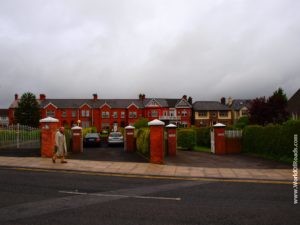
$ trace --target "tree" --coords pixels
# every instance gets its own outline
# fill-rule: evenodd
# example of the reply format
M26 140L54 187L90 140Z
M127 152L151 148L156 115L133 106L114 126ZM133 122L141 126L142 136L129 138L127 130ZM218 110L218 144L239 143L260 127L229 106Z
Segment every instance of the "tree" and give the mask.
M250 120L251 124L255 124L264 125L271 123L277 124L278 123L282 123L288 119L288 112L286 111L287 103L287 98L284 92L280 87L279 89L274 92L272 96L270 96L266 101L266 98L264 97L257 98L253 100L250 109L249 108Z
M148 127L148 120L145 118L140 118L134 123L134 127L137 129L144 127Z
M287 107L287 101L288 103L287 97L282 88L280 88L274 92L272 96L270 96L268 100L268 104L271 110L270 113L271 122L274 123L280 123L280 124L284 122L288 119L288 113L286 109Z
M251 106L249 110L250 118L249 117L251 124L267 125L270 121L269 115L270 117L269 108L265 97L259 97L261 98L257 98L252 101Z
M15 116L16 122L22 124L22 125L26 125L34 127L38 127L39 126L40 114L40 110L39 105L34 94L27 92L22 95L17 107L15 111Z

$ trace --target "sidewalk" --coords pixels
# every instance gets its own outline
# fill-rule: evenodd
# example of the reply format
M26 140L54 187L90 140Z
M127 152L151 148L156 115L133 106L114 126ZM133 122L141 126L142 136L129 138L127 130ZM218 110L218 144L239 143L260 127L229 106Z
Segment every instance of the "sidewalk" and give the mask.
M96 161L69 159L67 164L61 164L59 159L55 164L49 158L29 157L0 157L0 167L15 167L33 169L39 169L68 171L89 172L120 175L144 176L162 177L174 179L182 178L187 179L207 178L220 179L249 180L276 181L292 182L293 178L291 169L282 168L278 169L239 168L222 168L200 167L193 167L173 165L159 165L147 163L125 162Z

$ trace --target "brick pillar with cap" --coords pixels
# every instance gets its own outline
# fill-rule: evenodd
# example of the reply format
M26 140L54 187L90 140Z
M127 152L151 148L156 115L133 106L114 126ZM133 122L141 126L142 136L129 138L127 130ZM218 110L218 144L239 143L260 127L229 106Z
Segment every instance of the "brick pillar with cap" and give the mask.
M168 148L168 155L171 156L176 156L177 144L177 134L176 130L177 126L173 124L170 124L166 126L167 132Z
M126 126L125 129L125 137L124 150L127 152L134 152L135 148L134 131L135 127L133 126Z
M72 132L72 143L71 141L72 147L72 152L75 153L79 153L83 152L83 144L82 131L82 127L76 126L75 126L71 128Z
M152 163L159 164L163 164L164 162L164 127L165 123L159 120L155 119L155 120L149 122L148 124L150 127L150 162Z
M223 155L226 154L225 134L225 127L227 126L221 123L218 123L213 126L214 137L215 153L215 154L219 155Z
M44 157L52 157L53 155L54 150L55 146L55 135L59 127L59 120L51 117L48 117L40 120L41 134L41 156Z

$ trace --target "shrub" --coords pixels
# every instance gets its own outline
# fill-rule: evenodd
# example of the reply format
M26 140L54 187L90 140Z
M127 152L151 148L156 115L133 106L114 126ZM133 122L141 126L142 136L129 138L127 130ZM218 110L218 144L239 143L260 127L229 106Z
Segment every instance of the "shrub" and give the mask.
M137 129L143 128L144 127L148 127L148 120L145 118L141 118L139 119L134 123L134 127Z
M183 148L183 149L192 150L196 144L196 133L194 129L178 129L177 136L177 146Z
M244 130L243 134L243 138L242 151L261 155L276 159L283 159L288 162L292 162L293 154L292 150L294 149L293 142L295 133L299 135L300 131L300 121L289 121L281 125L273 125L271 124L264 127L256 125L252 126L247 126Z
M82 132L83 137L85 137L87 133L97 133L97 128L95 127L86 127L88 128L84 128L83 127Z
M143 155L147 157L151 156L150 155L150 129L148 128L141 128L137 130L136 135L136 143L137 151Z
M197 146L201 146L210 147L211 143L210 136L210 130L212 129L208 128L197 128L196 130L195 128L196 134L196 144Z

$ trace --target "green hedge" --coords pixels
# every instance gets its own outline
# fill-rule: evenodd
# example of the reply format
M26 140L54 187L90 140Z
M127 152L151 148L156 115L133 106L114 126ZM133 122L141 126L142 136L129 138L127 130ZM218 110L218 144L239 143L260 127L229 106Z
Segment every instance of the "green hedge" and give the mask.
M196 133L195 129L187 129L183 128L185 129L178 129L177 134L177 145L178 147L183 149L192 150L196 144Z
M211 145L210 134L210 130L212 129L208 128L197 128L196 130L195 128L196 134L196 145L199 146L210 147Z
M136 131L136 143L137 151L143 155L147 157L151 156L150 155L150 129L148 128L141 128Z
M243 138L242 151L245 152L252 153L288 162L292 162L293 158L293 154L292 150L294 149L293 143L295 133L299 136L300 130L300 121L289 121L281 125L269 125L264 127L256 125L248 126L244 129L243 134Z

